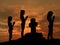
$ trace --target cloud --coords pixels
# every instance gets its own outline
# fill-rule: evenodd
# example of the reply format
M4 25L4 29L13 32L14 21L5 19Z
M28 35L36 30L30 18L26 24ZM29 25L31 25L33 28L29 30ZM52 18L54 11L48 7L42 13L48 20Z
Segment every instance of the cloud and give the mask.
M8 18L8 16L10 16L11 15L12 17L12 10L8 9L4 9L6 10L4 12L0 12L0 20L4 20Z
M0 28L4 28L2 29L7 28L7 26L8 25L0 24Z
M54 34L54 38L56 38L60 39L60 31L59 31L55 33Z
M56 22L54 25L54 27L60 28L60 22Z

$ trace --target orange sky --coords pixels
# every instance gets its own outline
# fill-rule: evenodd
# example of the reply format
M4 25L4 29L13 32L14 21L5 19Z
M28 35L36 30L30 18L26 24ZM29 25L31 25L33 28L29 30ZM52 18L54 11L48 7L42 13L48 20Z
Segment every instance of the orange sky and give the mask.
M53 11L54 14L52 14L56 16L54 24L54 36L53 34L54 38L59 38L60 40L60 18L59 20L60 16L60 0L52 0L54 1L50 0L1 0L0 3L0 42L8 41L8 37L9 39L8 34L8 27L7 22L8 16L12 16L13 17L13 21L15 21L16 22L13 30L13 38L11 39L17 39L21 37L20 35L21 29L21 24L20 26L21 22L19 17L20 15L19 14L21 13L19 13L21 9L24 9L25 11L25 16L28 16L28 20L27 18L25 29L24 34L27 33L31 32L30 31L29 24L30 20L32 17L36 18L37 23L38 21L37 32L41 33L39 32L42 32L44 37L46 38L47 36L48 30L48 26L47 28L48 24L46 17L49 10L50 12L50 10ZM44 25L44 26L43 27L43 25Z

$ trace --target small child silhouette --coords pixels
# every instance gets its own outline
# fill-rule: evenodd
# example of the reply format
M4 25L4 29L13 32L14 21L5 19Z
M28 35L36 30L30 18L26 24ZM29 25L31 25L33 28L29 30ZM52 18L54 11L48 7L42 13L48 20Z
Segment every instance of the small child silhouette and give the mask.
M15 23L14 21L12 25L12 22L11 24L12 18L11 16L8 17L8 21L9 31L8 29L9 35L9 41L11 41L12 35L12 34L13 27Z
M36 27L38 24L35 19L36 18L32 18L30 24L29 22L29 27L31 27L31 33L34 34L36 33Z

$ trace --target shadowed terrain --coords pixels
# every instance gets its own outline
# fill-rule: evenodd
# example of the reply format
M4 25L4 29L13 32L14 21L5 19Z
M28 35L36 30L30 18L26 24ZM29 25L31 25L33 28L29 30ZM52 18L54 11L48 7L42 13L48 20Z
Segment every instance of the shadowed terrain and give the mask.
M47 45L51 44L52 45L52 44L55 45L59 45L60 43L60 39L57 39L47 40L43 37L42 33L38 33L32 34L33 33L29 33L27 34L21 38L17 40L13 40L10 42L6 42L0 43L0 45L33 45L31 44L40 45L44 45L42 44Z

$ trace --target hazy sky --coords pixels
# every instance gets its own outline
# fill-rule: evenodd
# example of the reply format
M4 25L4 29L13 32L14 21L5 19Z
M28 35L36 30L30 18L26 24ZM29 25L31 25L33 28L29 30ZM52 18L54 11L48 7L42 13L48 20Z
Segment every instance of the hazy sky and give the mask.
M48 30L48 26L47 28L48 24L46 17L49 10L50 12L50 10L53 11L54 14L52 14L56 16L54 24L54 38L59 38L60 40L60 0L0 0L0 42L8 41L8 37L9 39L8 34L8 27L7 22L8 16L12 16L13 17L13 21L15 21L16 22L13 30L13 39L18 39L20 36L21 27L20 29L21 26L20 25L21 22L19 16L20 16L19 13L20 15L20 10L24 9L25 11L25 16L29 16L26 22L26 26L24 34L25 33L29 33L30 31L29 24L30 20L32 17L36 18L37 23L38 21L37 32L42 32L45 38L46 36L47 38Z

